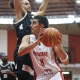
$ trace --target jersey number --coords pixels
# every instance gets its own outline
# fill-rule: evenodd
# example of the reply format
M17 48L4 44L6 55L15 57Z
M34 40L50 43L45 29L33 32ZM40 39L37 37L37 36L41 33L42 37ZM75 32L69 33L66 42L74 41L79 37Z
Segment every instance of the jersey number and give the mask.
M41 65L44 66L45 66L44 61L43 63L43 59L40 59Z

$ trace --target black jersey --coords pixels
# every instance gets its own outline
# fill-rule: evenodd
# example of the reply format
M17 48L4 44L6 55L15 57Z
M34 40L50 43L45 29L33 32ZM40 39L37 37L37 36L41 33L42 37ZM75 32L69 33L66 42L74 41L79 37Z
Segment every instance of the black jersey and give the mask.
M17 44L20 44L22 39L25 35L27 35L31 34L31 28L30 27L32 18L31 15L30 15L26 13L25 15L20 21L16 22L15 23L15 19L13 24L17 34L17 38L18 38Z
M32 17L30 15L26 13L26 14L20 21L16 22L15 21L14 19L14 24L13 24L16 31L17 37L18 38L17 45L14 52L14 59L16 66L16 73L22 74L20 73L24 73L26 72L22 70L22 66L24 65L28 65L29 66L33 69L32 62L31 61L30 54L29 53L24 55L25 56L19 57L18 54L18 50L19 46L21 43L22 38L26 35L32 34L31 33L31 28L30 28Z
M0 65L0 70L1 76L1 80L16 80L16 79L13 75L9 74L6 73L7 70L11 70L13 73L14 69L14 66L10 63L9 63L5 65Z

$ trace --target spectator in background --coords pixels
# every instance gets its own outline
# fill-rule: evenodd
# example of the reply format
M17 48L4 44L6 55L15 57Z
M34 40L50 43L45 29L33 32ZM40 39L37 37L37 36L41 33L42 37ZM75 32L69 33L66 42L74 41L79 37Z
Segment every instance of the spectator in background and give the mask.
M16 80L17 76L18 75L14 74L15 67L14 64L8 63L8 57L6 54L2 55L1 61L2 59L2 64L0 66L0 70L1 80Z

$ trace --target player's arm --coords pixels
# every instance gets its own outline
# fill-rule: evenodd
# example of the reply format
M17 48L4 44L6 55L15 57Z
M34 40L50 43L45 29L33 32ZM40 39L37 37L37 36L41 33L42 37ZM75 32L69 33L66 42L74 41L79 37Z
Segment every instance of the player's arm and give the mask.
M13 75L16 79L17 75L15 73L10 70L5 71L8 73L6 74L10 74Z
M58 44L54 47L54 50L63 64L67 65L69 63L69 59L67 54L64 50L62 46L62 36L63 35L59 36L58 42L60 43Z
M43 1L40 7L39 8L38 12L33 16L39 15L42 15L43 16L46 10L49 0L43 0Z
M38 39L36 42L29 44L29 40L28 42L29 39L29 35L27 35L23 37L21 44L19 47L18 51L18 55L21 56L22 56L28 53L35 47L36 47L39 43Z
M66 65L69 63L69 59L67 53L62 49L64 48L59 49L56 47L54 48L56 53L63 64Z
M22 1L20 0L14 0L14 5L16 18L16 22L18 22L22 17L22 13L24 13L25 15L26 12L24 8L22 6Z

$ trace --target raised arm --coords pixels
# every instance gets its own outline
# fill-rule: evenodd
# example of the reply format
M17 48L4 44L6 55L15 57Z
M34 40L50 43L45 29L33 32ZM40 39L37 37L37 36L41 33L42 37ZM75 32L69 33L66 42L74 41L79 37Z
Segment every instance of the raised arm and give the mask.
M21 11L22 4L21 0L14 0L14 4L15 12L16 16L18 12L19 14L19 11Z
M20 0L14 0L14 9L15 7L14 11L15 10L16 22L17 22L22 18L22 14L25 14L26 12L22 5L22 1Z
M18 51L18 55L21 56L22 56L28 53L35 47L39 44L39 41L37 41L33 43L29 44L28 40L29 38L29 36L27 35L23 37L21 44L19 47Z
M34 16L38 15L42 15L43 16L46 10L49 0L43 0L43 1L38 11Z

